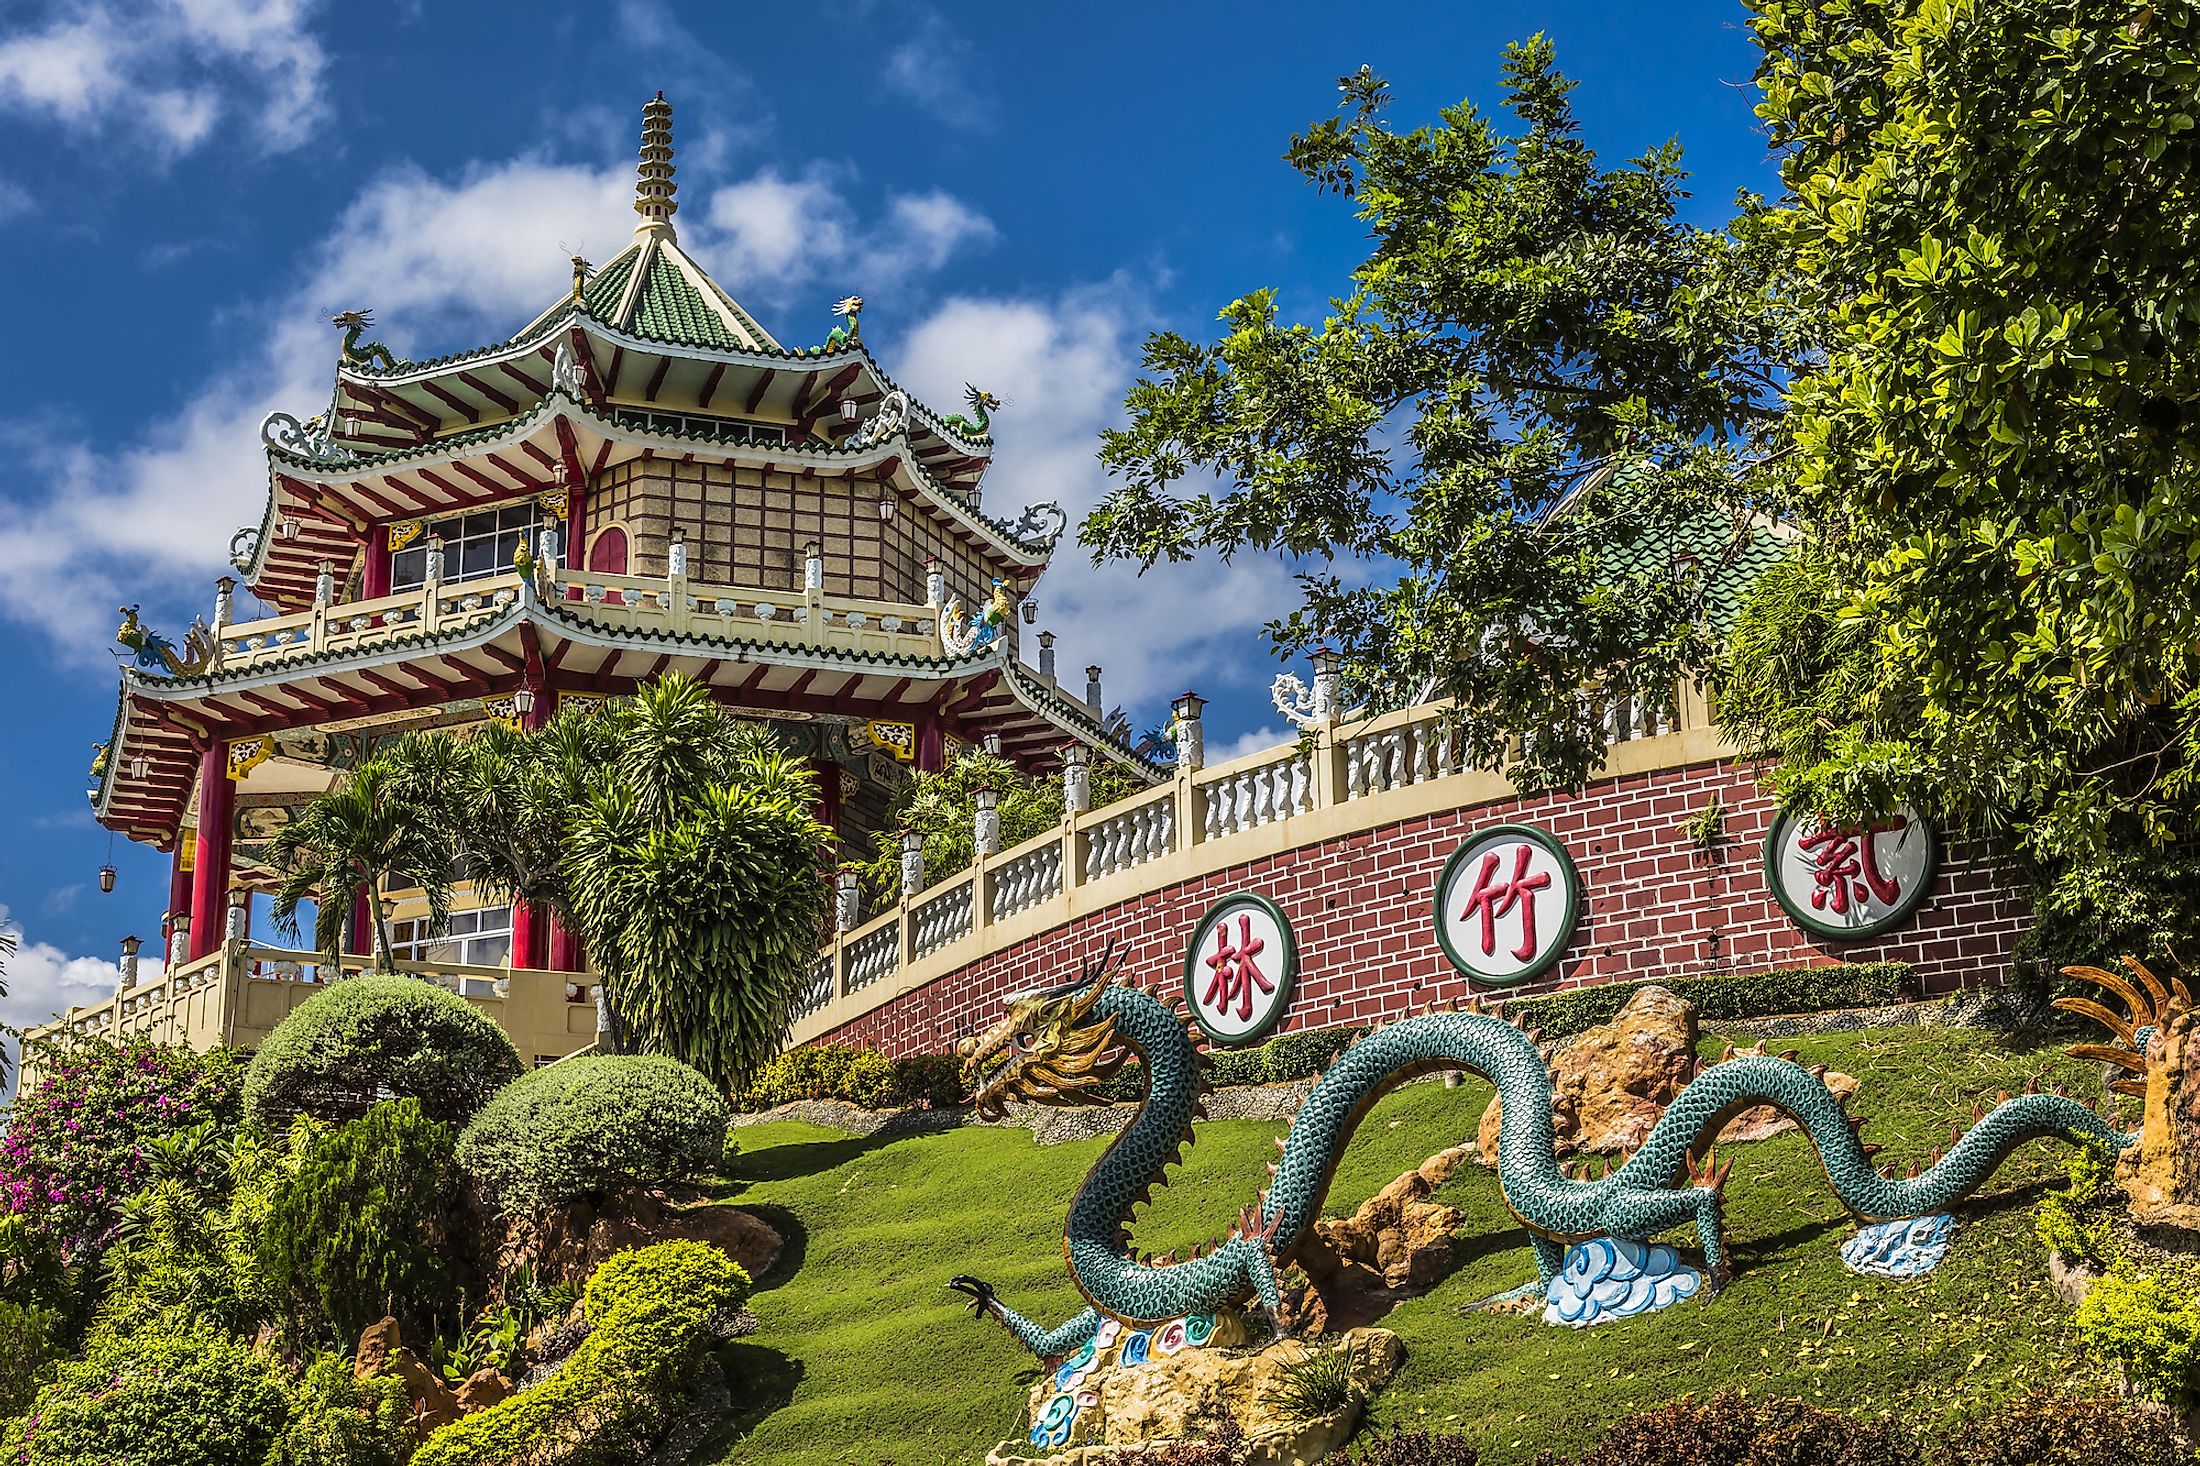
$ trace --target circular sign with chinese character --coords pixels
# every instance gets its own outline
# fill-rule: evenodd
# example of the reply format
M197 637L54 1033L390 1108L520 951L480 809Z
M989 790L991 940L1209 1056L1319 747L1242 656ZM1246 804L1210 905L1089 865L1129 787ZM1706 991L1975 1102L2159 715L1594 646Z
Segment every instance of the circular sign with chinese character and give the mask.
M1523 983L1551 969L1572 938L1578 914L1580 884L1573 862L1554 835L1529 825L1503 825L1477 832L1449 858L1435 887L1437 936L1448 958L1468 978L1499 984Z
M1285 1017L1295 989L1298 961L1290 925L1280 909L1264 897L1242 892L1225 897L1210 908L1195 929L1187 949L1185 965L1185 1000L1195 1021L1211 1040L1222 1045L1241 1045L1262 1037Z
M1855 827L1832 827L1816 817L1784 815L1774 820L1764 847L1766 878L1780 904L1800 926L1823 937L1850 940L1878 935L1902 925L1931 892L1936 866L1936 836L1931 826L1906 804L1889 816Z

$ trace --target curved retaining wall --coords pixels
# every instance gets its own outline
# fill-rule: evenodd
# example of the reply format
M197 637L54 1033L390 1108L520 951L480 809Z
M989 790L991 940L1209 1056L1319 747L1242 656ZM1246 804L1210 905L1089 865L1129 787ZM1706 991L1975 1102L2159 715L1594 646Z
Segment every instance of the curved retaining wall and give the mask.
M880 999L866 1011L844 1017L846 1000L796 1030L796 1041L879 1045L890 1054L942 1050L996 1019L1003 995L1066 979L1110 942L1120 943L1131 970L1180 991L1186 943L1205 909L1230 892L1254 891L1277 903L1294 927L1302 970L1285 1029L1368 1023L1465 995L1467 985L1436 942L1432 888L1446 860L1470 832L1509 821L1545 826L1563 841L1582 878L1582 918L1554 976L1535 983L1477 992L1522 995L1617 981L1853 961L1900 960L1916 967L1927 995L2001 981L2027 908L1962 841L1946 842L1928 901L1898 930L1862 941L1833 941L1804 930L1781 909L1768 886L1761 851L1773 811L1752 766L1715 756L1717 742L1702 728L1619 747L1615 766L1673 757L1672 766L1626 771L1569 794L1496 798L1488 776L1465 774L1419 787L1423 808L1364 828L1269 850L1080 910L1036 933L1000 932L1003 943ZM1693 846L1678 826L1715 796L1725 805L1725 839L1710 853ZM1467 799L1449 804L1429 798L1450 786Z

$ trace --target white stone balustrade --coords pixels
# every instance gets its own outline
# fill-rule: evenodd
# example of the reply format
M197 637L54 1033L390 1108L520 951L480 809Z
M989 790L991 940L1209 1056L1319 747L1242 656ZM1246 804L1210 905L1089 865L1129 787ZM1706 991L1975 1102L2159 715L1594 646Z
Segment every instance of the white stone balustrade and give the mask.
M1059 841L1051 841L1025 853L1000 862L991 875L991 921L998 922L1053 898L1062 892L1062 849Z
M974 883L966 877L939 894L927 897L911 910L911 957L927 956L970 934L974 924L973 899Z

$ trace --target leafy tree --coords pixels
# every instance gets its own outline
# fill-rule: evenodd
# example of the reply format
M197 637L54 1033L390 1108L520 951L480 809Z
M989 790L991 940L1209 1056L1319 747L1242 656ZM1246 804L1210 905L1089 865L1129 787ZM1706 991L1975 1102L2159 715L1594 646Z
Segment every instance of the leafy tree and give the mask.
M1521 126L1512 134L1467 103L1443 111L1439 124L1401 133L1386 125L1387 85L1366 69L1341 79L1344 112L1293 138L1286 159L1316 187L1350 200L1375 244L1320 327L1282 323L1273 291L1257 291L1223 308L1224 335L1207 345L1170 332L1149 338L1125 428L1106 434L1101 459L1121 481L1080 530L1096 557L1150 564L1201 552L1280 551L1309 560L1303 609L1268 630L1286 652L1325 642L1343 651L1345 682L1380 708L1445 694L1468 708L1468 753L1486 767L1504 762L1512 734L1534 730L1511 771L1523 786L1577 782L1600 763L1605 739L1590 685L1655 695L1708 665L1712 645L1699 619L1703 574L1676 568L1671 546L1731 517L1742 536L1737 470L1773 446L1780 389L1800 350L1794 317L1780 300L1780 259L1759 240L1754 202L1734 235L1683 224L1684 177L1677 143L1605 171L1581 138L1551 44L1540 36L1506 52L1506 104ZM1619 454L1633 462L1628 475L1599 473ZM1219 492L1189 492L1192 477L1213 477Z
M331 1325L338 1341L348 1342L386 1312L413 1326L439 1316L452 1300L455 1281L449 1257L456 1175L453 1127L425 1116L417 1099L385 1101L354 1121L312 1136L295 1167L274 1188L259 1241L258 1260L270 1284L313 1319Z
M873 858L863 866L863 880L879 898L899 899L902 830L915 830L924 836L925 883L928 887L972 866L975 854L975 814L979 787L992 788L1001 822L1001 848L1008 849L1062 824L1066 812L1060 776L1034 776L1001 756L973 748L944 770L920 773L900 790L888 826L876 834ZM1096 758L1088 773L1091 807L1097 808L1148 786L1112 759Z
M1828 332L1827 355L1792 391L1795 492L1825 569L1808 612L1773 637L1812 628L1829 642L1823 667L1751 715L1788 759L1777 778L1783 803L1855 818L1906 800L1946 822L2001 836L2049 880L2049 897L2085 905L2087 889L2117 884L2132 855L2190 840L2200 660L2200 263L2200 134L2193 129L2200 32L2182 10L2109 0L1753 1L1767 120L1793 201L1764 227L1789 253Z
M642 1050L682 1059L724 1089L738 1088L784 1038L792 1002L807 982L830 896L823 872L830 835L813 817L814 783L809 769L756 729L729 721L701 682L673 673L600 711L592 734L574 734L574 757L592 761L586 796L564 834L566 904L631 1040Z
M299 928L297 912L306 899L316 900L313 945L333 966L340 954L355 890L367 888L373 924L374 961L377 971L394 971L381 897L384 891L417 887L424 893L430 921L439 927L448 917L454 853L443 823L434 816L432 770L441 766L444 740L431 735L408 734L392 751L360 763L338 784L306 804L271 842L271 855L281 874L269 911L276 927L295 941Z

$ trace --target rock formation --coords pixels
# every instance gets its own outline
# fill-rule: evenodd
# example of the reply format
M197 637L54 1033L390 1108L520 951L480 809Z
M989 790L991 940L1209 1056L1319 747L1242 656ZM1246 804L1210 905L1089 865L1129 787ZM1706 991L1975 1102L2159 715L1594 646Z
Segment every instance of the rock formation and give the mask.
M1674 1098L1704 1064L1697 1054L1699 1031L1695 1005L1655 984L1639 988L1610 1023L1587 1029L1553 1056L1553 1114L1559 1154L1628 1152L1640 1147ZM1721 1145L1760 1139L1792 1127L1794 1121L1767 1105L1737 1115L1716 1139ZM1501 1106L1493 1100L1482 1117L1476 1144L1483 1164L1495 1166ZM1859 1083L1848 1075L1828 1073L1825 1082L1844 1100L1855 1092Z
M2117 1181L2130 1200L2132 1219L2141 1225L2200 1230L2200 1073L2200 1045L2192 1041L2200 1014L2180 1012L2152 1035L2147 1050L2142 1122L2139 1142L2123 1152L2116 1165Z
M1319 1221L1297 1252L1311 1285L1297 1307L1297 1325L1311 1335L1360 1327L1385 1315L1399 1302L1433 1287L1449 1271L1454 1253L1454 1234L1464 1218L1457 1208L1427 1199L1472 1151L1463 1145L1442 1151L1395 1179L1348 1218Z
M783 1241L765 1221L737 1207L704 1203L683 1205L657 1193L635 1190L594 1203L583 1201L506 1223L495 1263L503 1274L525 1265L543 1282L581 1284L605 1259L618 1252L669 1240L694 1240L708 1243L729 1254L753 1279L759 1279L778 1257Z

